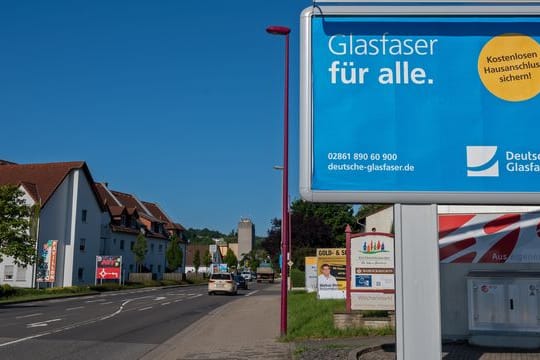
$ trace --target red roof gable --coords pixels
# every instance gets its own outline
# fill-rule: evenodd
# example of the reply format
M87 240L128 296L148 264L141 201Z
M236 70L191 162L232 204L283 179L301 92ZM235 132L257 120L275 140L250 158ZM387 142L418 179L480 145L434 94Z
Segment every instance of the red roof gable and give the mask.
M75 162L44 163L40 164L10 164L0 165L0 185L23 185L30 195L34 200L44 206L69 173L74 170L78 169L83 171L87 177L96 199L102 209L102 203L89 170L85 162L81 161Z

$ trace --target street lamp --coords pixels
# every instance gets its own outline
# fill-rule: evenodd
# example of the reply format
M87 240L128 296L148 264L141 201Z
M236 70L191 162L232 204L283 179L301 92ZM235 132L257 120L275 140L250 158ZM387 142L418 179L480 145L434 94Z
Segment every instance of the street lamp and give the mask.
M269 26L266 30L269 34L276 35L285 35L285 72L284 95L284 101L283 158L282 203L281 243L282 263L281 298L281 307L280 330L281 336L287 335L287 290L288 268L287 260L288 248L288 160L288 146L289 124L288 116L289 72L289 40L290 28L282 26Z
M292 261L292 222L290 209L288 205L290 204L290 193L287 197L287 214L288 240L287 244L288 250L287 259L288 263L287 263L289 266L289 261ZM285 167L278 165L274 165L273 168L275 170L283 171ZM292 290L292 280L290 280L290 272L289 275L289 279L287 279L288 286L288 290ZM288 267L288 272L290 269L292 265Z

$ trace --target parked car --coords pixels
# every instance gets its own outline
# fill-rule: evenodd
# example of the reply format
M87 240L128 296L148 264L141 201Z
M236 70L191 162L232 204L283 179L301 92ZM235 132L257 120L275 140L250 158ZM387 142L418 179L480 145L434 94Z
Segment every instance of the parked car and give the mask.
M243 271L241 274L242 277L247 281L253 281L254 279L252 273L249 271Z
M240 289L248 290L248 283L246 279L241 275L235 275L235 277L234 277L236 282L237 288Z
M233 276L233 274L229 273L215 273L210 276L208 283L208 294L212 295L216 293L225 293L235 295L237 294L237 284Z

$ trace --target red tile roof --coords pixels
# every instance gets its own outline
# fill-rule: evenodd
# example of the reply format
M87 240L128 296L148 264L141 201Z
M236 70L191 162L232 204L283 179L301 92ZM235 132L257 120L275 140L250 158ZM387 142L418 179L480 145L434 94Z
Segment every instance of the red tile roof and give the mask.
M99 194L101 198L103 206L104 205L108 205L109 207L114 206L121 206L114 197L108 190L106 185L102 183L96 183L95 185Z
M157 203L153 203L142 201L143 205L151 212L154 217L162 221L166 224L164 229L171 230L179 230L181 231L186 230L180 224L172 222L172 220L167 216L165 212L161 210L161 209Z
M82 170L87 177L95 196L97 202L102 208L102 203L87 165L84 161L78 161L76 162L64 162L52 163L30 164L8 164L0 165L0 185L23 185L28 192L37 203L41 202L41 207L45 206L52 195L72 170Z

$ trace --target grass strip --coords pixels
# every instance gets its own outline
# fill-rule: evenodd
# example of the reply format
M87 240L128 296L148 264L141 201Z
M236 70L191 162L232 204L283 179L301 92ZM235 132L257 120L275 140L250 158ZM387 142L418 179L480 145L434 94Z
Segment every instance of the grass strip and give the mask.
M294 341L306 339L314 339L365 336L384 335L389 335L394 333L392 327L387 327L378 329L362 327L342 329L337 329L334 327L333 316L334 312L341 312L345 311L345 300L318 300L315 293L308 293L301 291L291 291L288 297L288 324L287 335L281 340L288 341Z

